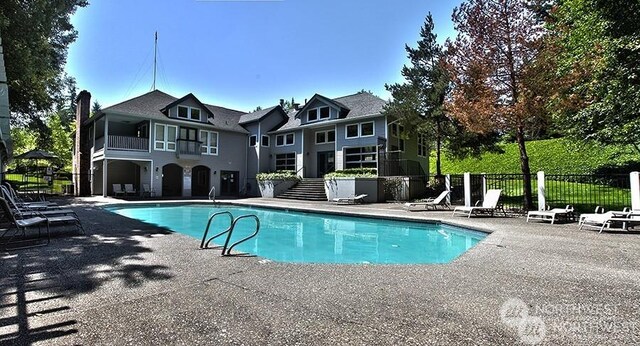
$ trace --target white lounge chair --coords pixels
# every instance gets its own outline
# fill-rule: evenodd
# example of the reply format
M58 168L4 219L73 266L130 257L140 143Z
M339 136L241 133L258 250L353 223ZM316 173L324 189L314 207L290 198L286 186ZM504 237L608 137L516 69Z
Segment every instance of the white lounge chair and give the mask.
M551 224L554 224L556 220L560 219L571 220L575 220L574 207L568 204L565 208L554 208L549 210L535 211L529 211L527 215L527 223L531 219L545 221L551 221Z
M120 195L125 196L126 194L125 190L123 190L122 185L123 184L112 184L114 196L116 196L116 197Z
M464 206L460 206L455 208L452 215L463 214L470 218L474 214L489 214L493 216L496 209L498 209L498 203L501 193L501 189L491 189L486 192L485 197L483 201L481 206L474 206L470 207Z
M578 225L581 226L585 219L589 218L593 216L597 217L605 212L605 208L600 206L596 206L594 213L588 213L580 214L579 221ZM628 208L624 208L622 212L628 212Z
M135 195L137 194L137 190L134 188L133 184L124 184L124 186L125 194L127 195L132 194L130 195Z
M348 197L334 198L333 201L337 204L351 204L362 203L364 199L369 195L367 194L363 194L356 196L352 197Z
M600 234L605 229L612 229L627 230L640 224L640 214L636 211L626 212L614 211L610 211L602 214L594 214L586 216L582 221L579 228L581 230L585 227L590 227L598 229Z
M450 191L443 191L440 195L434 198L430 198L424 201L404 203L405 209L412 211L416 211L416 209L410 209L418 206L424 206L424 210L426 210L431 206L435 211L439 205L446 207L450 210L450 205L446 198L449 195Z

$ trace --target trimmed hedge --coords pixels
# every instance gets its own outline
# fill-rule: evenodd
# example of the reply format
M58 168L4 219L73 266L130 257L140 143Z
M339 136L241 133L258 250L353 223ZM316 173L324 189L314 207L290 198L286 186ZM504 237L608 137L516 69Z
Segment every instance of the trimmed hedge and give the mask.
M285 180L298 181L300 180L299 176L296 175L296 172L292 171L275 171L277 172L265 173L260 173L256 174L256 178L258 181L277 180Z
M377 177L377 170L374 168L355 168L351 169L340 170L330 173L324 175L324 179L329 179L339 177Z
M544 171L548 174L621 174L640 169L640 162L638 154L631 146L605 146L595 143L586 143L563 138L527 142L527 152L529 157L531 172ZM519 151L516 142L502 145L504 154L486 153L479 158L468 158L461 160L449 160L444 152L442 158L442 174L457 174L466 172L479 173L520 173ZM435 173L435 154L430 159L430 171Z

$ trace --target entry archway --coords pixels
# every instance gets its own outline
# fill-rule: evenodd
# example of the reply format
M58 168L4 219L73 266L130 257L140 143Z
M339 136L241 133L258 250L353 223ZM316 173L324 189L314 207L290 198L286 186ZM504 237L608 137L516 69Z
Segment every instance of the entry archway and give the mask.
M210 168L205 166L200 165L192 168L192 178L191 185L192 196L197 197L203 197L208 196L209 191L210 187Z
M181 197L183 188L183 168L176 164L171 163L163 166L162 171L162 197Z

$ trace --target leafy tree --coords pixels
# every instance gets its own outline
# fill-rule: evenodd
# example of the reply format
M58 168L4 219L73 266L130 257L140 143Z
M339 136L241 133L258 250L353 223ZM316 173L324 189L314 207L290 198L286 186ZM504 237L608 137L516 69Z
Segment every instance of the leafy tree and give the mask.
M51 144L49 150L58 157L58 160L61 166L68 171L71 171L72 155L72 149L73 142L71 134L74 130L74 124L63 124L63 112L56 112L49 117L47 124L51 131Z
M47 133L43 116L57 106L66 104L68 88L72 84L75 91L75 81L64 73L68 45L76 39L77 34L70 22L70 16L79 7L84 7L89 3L85 0L2 0L0 4L0 28L4 50L4 55L13 122L14 124L26 124L40 133ZM39 137L41 142L47 141L47 135Z
M93 116L101 111L101 106L97 99L92 103L91 116Z
M606 144L632 144L640 153L640 2L619 0L561 0L552 15L549 28L557 34L552 37L555 50L557 79L561 81L559 91L552 104L555 114L572 136L582 139L593 139Z
M496 141L490 136L479 136L465 131L456 120L448 116L444 110L443 105L449 89L450 78L443 64L443 49L437 42L437 35L433 32L434 22L429 12L420 31L420 38L415 49L406 44L405 49L412 65L402 67L401 73L407 82L400 84L385 84L385 88L391 92L393 99L385 107L385 113L394 117L406 130L407 134L413 134L420 133L435 138L436 156L436 176L441 176L441 151L444 143L456 157L479 153L478 150L489 147Z
M452 18L458 34L454 42L447 41L448 53L447 65L453 81L453 91L446 107L468 130L479 133L488 133L497 129L514 137L520 151L520 165L523 176L524 205L527 210L533 207L529 161L526 148L526 133L547 122L544 89L538 84L540 71L544 64L538 64L536 60L542 47L541 42L545 33L539 22L538 14L523 0L467 0L454 10Z
M257 106L254 110L253 112L256 112L262 110L262 107L261 106Z

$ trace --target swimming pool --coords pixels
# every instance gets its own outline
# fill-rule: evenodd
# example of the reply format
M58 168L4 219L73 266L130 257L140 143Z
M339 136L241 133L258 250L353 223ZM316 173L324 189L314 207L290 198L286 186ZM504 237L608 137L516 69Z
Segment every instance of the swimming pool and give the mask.
M177 232L201 239L209 216L218 211L230 211L234 217L254 213L260 220L261 226L259 235L239 245L233 249L281 262L312 263L347 263L404 264L448 263L474 246L485 237L485 233L467 230L449 225L314 213L265 208L245 207L226 205L212 205L182 205L116 206L105 208L117 214L167 228ZM253 233L255 229L255 222L246 218L238 222L232 236L231 243ZM229 225L228 217L215 217L209 234L213 235L226 229ZM215 244L223 244L225 236L215 239Z

